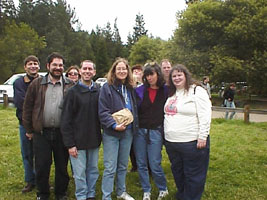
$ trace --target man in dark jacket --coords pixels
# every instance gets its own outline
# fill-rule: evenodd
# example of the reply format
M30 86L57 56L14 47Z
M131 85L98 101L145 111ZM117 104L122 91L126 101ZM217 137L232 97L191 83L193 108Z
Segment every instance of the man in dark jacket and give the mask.
M69 179L67 171L68 157L68 152L63 143L60 128L61 111L60 106L62 103L64 94L69 87L73 86L73 82L63 76L64 66L64 58L59 53L53 53L47 57L47 64L48 74L44 77L37 78L32 82L27 91L23 107L23 124L30 139L33 136L33 145L35 157L36 184L38 190L37 199L41 200L45 200L49 199L50 192L49 189L49 178L52 161L52 153L54 158L55 168L55 194L57 200L67 199L66 195Z
M40 64L38 58L35 56L31 55L24 59L24 69L26 73L26 75L19 78L15 81L13 86L14 90L14 102L16 109L16 115L19 121L20 143L22 158L24 169L24 174L25 182L27 183L25 187L22 189L22 193L31 192L35 185L35 173L33 165L33 149L32 142L31 138L27 137L25 128L22 124L22 119L23 105L26 92L28 87L33 80L37 77L38 77L38 72L40 68L39 65Z
M98 114L98 102L100 86L95 83L92 79L96 73L96 66L91 60L86 60L81 63L80 74L82 79L73 87L69 90L64 100L61 122L61 129L64 143L68 150L73 169L75 181L76 189L75 195L77 200L95 199L95 189L97 180L99 175L98 168L98 154L101 141L101 129Z
M224 92L224 100L225 98L224 103L225 107L234 108L235 108L234 98L235 92L235 83L230 83L230 85L228 89ZM235 112L231 112L230 117L231 120L235 114ZM229 112L227 111L226 110L225 119L228 119L228 116Z

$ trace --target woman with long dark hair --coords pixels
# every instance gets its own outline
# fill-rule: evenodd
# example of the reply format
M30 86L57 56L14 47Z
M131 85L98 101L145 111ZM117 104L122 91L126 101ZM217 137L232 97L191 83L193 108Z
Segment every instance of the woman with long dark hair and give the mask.
M144 193L143 200L150 200L151 192L151 187L149 179L148 165L150 167L153 179L155 181L156 185L159 190L158 200L164 198L168 193L165 175L161 165L162 156L161 153L163 142L163 125L164 113L163 109L167 96L168 91L160 68L158 64L154 63L150 63L145 66L143 78L143 85L137 88L136 89L138 105L139 128L138 132L134 137L134 145L137 164L138 171L142 188Z

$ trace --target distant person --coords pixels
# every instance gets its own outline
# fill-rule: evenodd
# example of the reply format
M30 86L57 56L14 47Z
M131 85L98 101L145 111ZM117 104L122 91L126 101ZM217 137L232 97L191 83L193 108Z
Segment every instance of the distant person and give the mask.
M96 191L95 191L97 179L99 178L98 163L99 147L101 143L101 129L98 114L98 102L100 86L92 80L96 73L96 66L91 60L86 60L81 63L81 67L80 71L81 79L74 87L70 88L65 97L62 111L61 124L61 130L64 143L68 150L74 173L74 177L76 189L75 195L77 200L91 200L95 199Z
M169 80L170 84L169 89L169 97L164 107L164 122L165 144L166 150L171 163L171 168L177 189L176 199L187 200L200 200L204 189L208 167L210 146L209 141L209 134L211 118L211 102L205 89L194 84L190 73L184 65L178 64L173 67L170 73Z
M168 92L165 83L161 70L158 64L153 62L145 65L143 78L144 84L136 89L138 108L139 127L138 131L134 136L134 146L137 165L140 180L143 191L143 200L151 200L151 187L148 166L150 167L152 176L159 191L158 200L160 200L168 195L168 192L165 174L161 165L162 157L161 153L163 144L163 128L164 112L163 108L166 101Z
M131 200L135 200L126 191L126 177L128 165L128 162L133 136L136 132L138 128L137 108L135 94L133 87L132 74L128 61L122 58L118 58L112 65L107 76L107 82L102 87L100 91L99 104L99 116L101 124L102 124L103 132L104 170L102 180L102 194L103 192L102 200L111 200L111 196L114 186L114 180L116 177L116 191L118 199ZM119 123L116 122L112 115L126 108L133 114L133 122L127 125L125 122Z
M139 64L134 65L132 68L131 68L133 76L134 86L135 87L137 87L143 84L142 78L143 74L143 66Z
M230 83L229 88L225 90L223 97L224 95L224 103L225 107L232 108L236 108L235 105L234 101L235 91L235 83ZM235 116L235 111L234 111L232 112L231 113L229 119L233 119L234 114ZM226 111L225 115L225 119L228 119L229 111Z
M72 65L74 66L71 66L66 70L65 75L67 77L76 83L77 83L80 78L80 74L79 72L80 68L76 65Z
M160 64L161 69L163 74L166 85L169 85L169 74L172 68L171 62L167 59L163 59Z
M207 92L210 99L211 99L211 90L209 82L209 77L208 76L204 76L202 82L201 83L202 87L206 89Z
M33 145L31 137L27 134L25 129L22 123L22 116L24 99L26 94L27 89L30 84L34 79L38 77L38 72L40 68L40 64L39 59L35 56L31 55L27 57L26 57L24 61L24 69L26 73L26 75L17 79L14 83L13 88L14 86L14 102L16 109L16 115L19 121L20 144L22 158L24 169L24 177L26 184L26 186L22 189L22 193L26 193L32 191L32 190L35 186L35 179L34 160Z
M61 112L61 106L66 90L75 84L70 80L63 76L64 66L64 57L58 53L53 53L48 56L46 65L48 72L46 76L35 79L28 88L23 107L23 124L30 139L33 137L33 146L35 157L36 183L38 192L37 193L37 200L48 200L50 195L49 177L51 165L54 158L55 168L55 188L54 190L57 200L63 200L67 199L66 193L68 188L69 178L67 171L68 157L68 151L63 142L60 128Z

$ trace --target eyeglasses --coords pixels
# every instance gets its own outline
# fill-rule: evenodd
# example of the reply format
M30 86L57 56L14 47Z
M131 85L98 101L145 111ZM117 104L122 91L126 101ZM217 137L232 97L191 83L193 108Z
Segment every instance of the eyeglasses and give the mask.
M78 73L76 72L72 73L68 73L69 76L78 76Z

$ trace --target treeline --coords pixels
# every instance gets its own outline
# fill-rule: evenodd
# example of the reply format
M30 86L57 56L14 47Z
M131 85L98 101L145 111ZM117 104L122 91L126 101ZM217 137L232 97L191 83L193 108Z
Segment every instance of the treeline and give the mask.
M197 78L208 75L214 85L223 82L247 82L252 93L267 95L267 55L266 51L267 43L266 31L267 27L267 2L263 0L201 0L185 1L189 4L186 10L177 12L177 22L178 26L170 40L165 41L147 34L145 26L145 21L142 14L138 13L135 18L136 23L128 37L126 44L122 43L116 19L112 24L108 21L105 27L97 27L89 33L80 29L81 25L76 16L75 10L70 7L65 0L19 0L19 6L15 8L13 0L0 0L0 82L4 80L13 73L23 71L22 62L25 57L30 54L35 54L41 59L42 69L44 70L46 56L53 51L57 51L63 54L67 61L66 66L77 64L84 59L91 59L97 64L97 76L104 76L116 57L127 57L131 65L138 63L143 64L149 61L159 61L164 58L168 58L174 63L184 63Z

